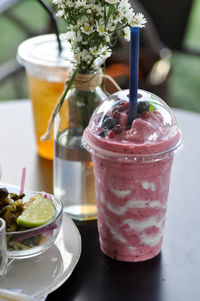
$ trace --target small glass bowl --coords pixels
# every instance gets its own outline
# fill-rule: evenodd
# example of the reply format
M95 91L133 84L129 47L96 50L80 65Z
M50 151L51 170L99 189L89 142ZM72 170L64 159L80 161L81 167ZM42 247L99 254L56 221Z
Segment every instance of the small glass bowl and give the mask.
M52 195L44 193L40 193L45 197L46 197L52 201L56 209L56 213L54 218L44 225L22 231L10 232L6 232L7 246L8 257L11 258L18 259L29 258L40 254L48 250L56 239L60 230L61 225L62 221L63 210L63 206L61 201Z

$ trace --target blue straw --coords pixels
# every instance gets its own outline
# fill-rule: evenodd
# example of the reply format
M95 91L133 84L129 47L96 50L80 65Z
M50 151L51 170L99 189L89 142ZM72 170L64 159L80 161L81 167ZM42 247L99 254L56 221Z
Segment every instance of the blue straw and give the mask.
M138 79L139 59L139 28L137 27L132 27L131 30L131 34L130 53L129 58L130 62L129 63L130 67L129 84L129 111L129 121L131 124L137 114L137 104L138 84Z

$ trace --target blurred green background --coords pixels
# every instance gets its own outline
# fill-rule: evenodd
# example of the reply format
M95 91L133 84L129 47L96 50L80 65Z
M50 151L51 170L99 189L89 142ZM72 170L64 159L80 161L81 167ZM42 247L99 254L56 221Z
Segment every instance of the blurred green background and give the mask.
M193 111L200 112L200 56L187 55L179 52L173 52L171 62L173 71L170 77L169 89L170 97L170 104L175 107L179 107ZM12 58L15 58L18 45L27 38L27 37L22 29L11 22L9 20L6 15L0 15L0 65ZM38 34L48 26L48 15L35 0L31 0L27 1L23 1L17 5L12 10L12 14L24 20ZM200 11L200 0L195 0L190 16L189 25L184 40L184 44L188 47L200 50L200 17L199 19ZM2 85L0 81L0 100L10 100L18 98L11 80L5 80ZM25 97L28 97L28 92L26 79L24 76L20 83ZM62 21L59 25L60 30L62 31ZM47 0L46 3L51 3L51 0Z

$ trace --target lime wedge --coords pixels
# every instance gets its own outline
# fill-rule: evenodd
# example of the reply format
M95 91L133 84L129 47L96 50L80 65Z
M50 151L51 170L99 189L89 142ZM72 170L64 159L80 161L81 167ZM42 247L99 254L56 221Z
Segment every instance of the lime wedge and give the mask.
M54 218L56 209L55 208L54 204L49 200L38 194L35 199L29 206L28 208L24 210L22 214L17 218L17 224L29 228L36 227L42 225L46 223L53 218Z

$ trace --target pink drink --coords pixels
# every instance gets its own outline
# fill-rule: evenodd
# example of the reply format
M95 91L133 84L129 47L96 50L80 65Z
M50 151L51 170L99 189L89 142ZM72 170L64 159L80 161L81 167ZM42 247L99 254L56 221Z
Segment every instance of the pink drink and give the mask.
M180 148L182 141L181 134L171 111L167 105L155 95L145 91L139 90L138 108L141 103L148 104L148 111L142 111L130 125L128 121L128 89L115 94L95 111L88 127L84 132L83 143L87 150L91 152L94 166L95 180L98 214L98 227L101 249L107 255L115 259L123 261L142 261L155 257L160 251L163 238L163 232L167 207L167 202L171 169L174 153Z

